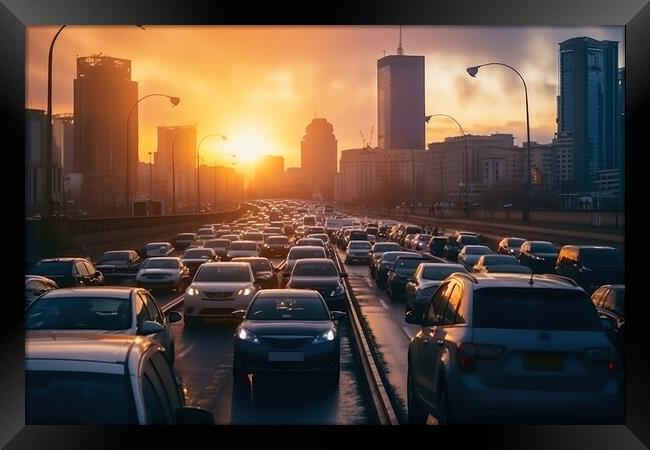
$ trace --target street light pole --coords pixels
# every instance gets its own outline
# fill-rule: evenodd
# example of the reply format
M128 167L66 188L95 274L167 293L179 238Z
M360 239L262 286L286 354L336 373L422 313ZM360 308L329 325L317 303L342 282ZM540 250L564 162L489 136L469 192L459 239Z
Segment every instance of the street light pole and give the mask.
M530 126L529 125L529 109L527 87L524 77L514 68L504 63L492 62L467 68L468 74L473 77L476 77L479 68L484 66L493 65L498 65L506 67L514 71L518 75L522 82L524 87L525 93L526 119L527 139L527 170L528 174L527 179L527 185L526 206L523 217L526 222L529 217L529 212L531 207L532 187L531 156Z
M200 170L200 160L199 162L200 148L201 144L207 139L211 137L219 137L223 140L227 140L226 136L219 134L209 134L202 138L197 147L196 155L197 157L197 213L200 213L200 180L199 176Z
M175 97L164 94L154 93L142 97L132 105L127 116L126 133L126 164L125 168L126 188L125 190L126 194L125 201L126 199L126 215L131 216L130 199L130 162L129 158L130 154L129 149L129 130L131 114L137 105L144 99L154 96L159 96L168 98L174 107L178 105L180 101L180 97Z
M152 162L152 158L153 152L148 152L149 156L149 199L150 203L153 199L152 194L152 166L153 168Z
M463 128L457 120L453 117L449 115L445 114L434 114L425 116L425 122L428 123L432 117L444 117L448 118L452 120L457 124L464 139L464 159L463 168L460 185L464 185L465 187L464 197L465 205L466 207L468 204L468 193L467 189L469 184L468 181L468 147L467 136ZM441 192L442 195L442 189Z

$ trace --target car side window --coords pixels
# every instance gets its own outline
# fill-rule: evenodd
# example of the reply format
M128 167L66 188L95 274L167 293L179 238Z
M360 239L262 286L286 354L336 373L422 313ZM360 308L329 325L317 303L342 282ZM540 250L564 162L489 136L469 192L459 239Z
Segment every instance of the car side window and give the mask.
M152 356L151 360L165 389L167 399L169 403L169 407L172 412L183 406L183 402L177 382L172 370L168 362L159 351Z
M83 263L87 270L90 275L94 274L98 271L93 267L93 265L87 261L84 261Z
M592 301L595 307L602 307L602 302L604 290L604 288L598 288L592 295Z
M145 321L151 320L151 318L144 302L140 294L137 294L134 300L136 303L136 308L137 324L139 325Z
M89 273L86 267L82 261L76 261L75 263L75 267L78 275L81 276L87 276L90 274Z
M465 309L463 303L463 286L457 283L450 295L449 300L449 305L448 310L454 310L454 316L452 320L452 324L465 324L465 319L464 317L465 313Z
M163 321L163 317L156 304L154 299L149 294L145 293L141 293L138 295L142 298L151 318L151 320L162 323Z
M446 307L447 301L446 293L449 288L450 282L445 284L441 285L434 295L431 301L425 317L425 325L435 323L437 320L437 316L442 316Z
M162 382L150 358L145 363L142 380L143 380L143 390L145 406L145 410L147 414L147 422L151 424L172 424L174 421L174 416Z
M447 305L444 312L443 316L442 325L451 325L455 323L457 308L459 304L460 300L460 289L458 285L454 283L446 290L449 291L445 294L445 298L449 301L446 302Z
M614 302L614 294L613 290L609 289L608 289L603 293L601 301L602 307L602 308L610 310L613 310Z

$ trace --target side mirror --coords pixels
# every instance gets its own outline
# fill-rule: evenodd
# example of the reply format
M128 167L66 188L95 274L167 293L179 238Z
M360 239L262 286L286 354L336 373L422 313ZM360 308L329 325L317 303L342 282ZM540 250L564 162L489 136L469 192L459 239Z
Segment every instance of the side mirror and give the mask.
M349 277L348 273L344 272L343 272L340 274L341 278L347 278Z
M233 311L231 314L233 318L243 320L245 316L246 311L244 310L235 310L237 311Z
M157 322L153 321L143 321L138 328L138 335L146 335L155 334L164 331L164 326Z
M169 323L173 323L178 322L182 319L182 315L180 312L176 311L169 311L167 314L167 318Z
M423 319L422 315L415 312L416 311L410 310L412 311L407 311L405 315L405 320L407 323L414 324L422 325L423 323Z
M177 409L175 416L177 425L214 425L214 418L212 413L200 408L188 406L186 406Z
M338 320L347 317L347 315L345 312L341 311L331 311L330 315L332 320Z

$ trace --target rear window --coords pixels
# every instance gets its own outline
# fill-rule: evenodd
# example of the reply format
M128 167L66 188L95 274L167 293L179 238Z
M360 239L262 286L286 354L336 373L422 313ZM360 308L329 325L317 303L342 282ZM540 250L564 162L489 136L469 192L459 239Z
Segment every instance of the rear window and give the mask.
M252 242L245 242L235 241L230 245L229 250L232 251L256 251L257 249L257 244L256 244Z
M141 269L153 269L157 268L170 269L175 269L179 267L178 261L174 259L148 259L141 265Z
M296 247L290 251L289 259L311 258L315 258L326 257L324 250L308 249L303 249Z
M247 233L242 236L243 241L244 240L260 241L264 241L264 237L262 233Z
M204 246L208 248L227 248L229 247L231 242L226 239L222 239L224 240L210 240L205 242Z
M460 237L459 242L463 243L465 245L475 245L479 244L479 239L475 236L464 235Z
M57 262L45 262L39 263L31 270L30 274L37 275L45 276L52 275L72 275L72 261L61 261Z
M474 290L473 326L483 328L520 329L534 330L581 331L599 331L603 329L593 304L583 291L572 290L525 288L486 288Z
M398 244L394 243L376 243L373 248L374 252L378 252L397 251L401 250L401 248Z
M480 246L482 247L465 247L465 254L470 255L483 255L492 253L490 249L487 247Z
M247 262L250 264L254 274L261 272L270 271L274 270L271 264L267 259L260 259L238 258L233 258L232 262Z
M513 247L520 248L521 246L525 241L524 239L523 239L512 238L507 240L507 244L505 244L509 247Z
M334 277L338 276L337 269L333 263L316 262L312 263L299 261L296 265L291 275L298 276L317 276Z
M531 246L531 252L536 253L556 253L556 247L551 243L545 243L541 242L539 243L532 243Z
M212 251L208 249L191 249L193 250L188 250L184 252L183 257L184 258L188 259L193 258L212 258L213 256Z
M599 248L600 249L592 248L582 248L583 264L588 267L591 266L624 266L624 261L623 256L621 252L615 249Z
M458 272L467 272L464 266L449 267L447 266L440 267L436 265L428 266L424 268L423 278L427 280L443 280L453 273Z
M176 239L179 240L194 240L195 236L194 234L186 233L182 234L177 235Z
M371 248L371 244L369 242L365 241L360 241L358 242L350 242L349 247L351 249L369 249Z
M417 268L417 266L423 262L423 258L399 258L395 264L393 268L395 271L401 270L411 270Z
M82 329L97 330L125 330L130 328L132 323L131 310L131 301L127 299L98 297L77 297L59 298L41 298L33 303L26 313L26 330L50 330L54 329L63 330L78 330Z

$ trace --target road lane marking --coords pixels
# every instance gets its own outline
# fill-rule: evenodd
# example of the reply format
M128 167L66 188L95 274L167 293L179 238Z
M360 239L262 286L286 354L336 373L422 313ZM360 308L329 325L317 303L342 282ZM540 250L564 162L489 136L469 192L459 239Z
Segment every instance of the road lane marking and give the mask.
M381 304L384 309L390 309L390 307L379 297L377 297L377 299Z
M402 329L406 336L407 336L409 340L413 339L414 336L412 332L408 328L404 326Z
M193 347L194 346L194 342L187 347L180 353L179 352L178 358L182 359L183 358L186 356Z

